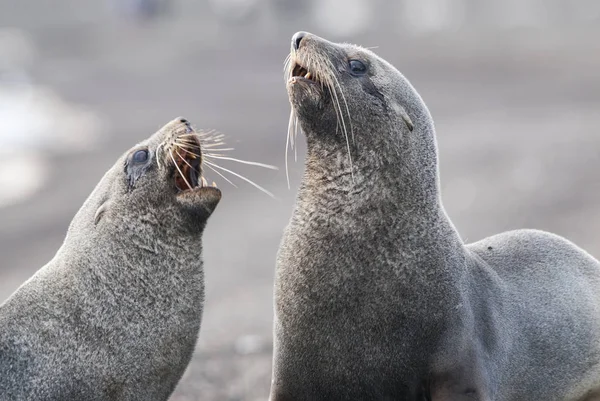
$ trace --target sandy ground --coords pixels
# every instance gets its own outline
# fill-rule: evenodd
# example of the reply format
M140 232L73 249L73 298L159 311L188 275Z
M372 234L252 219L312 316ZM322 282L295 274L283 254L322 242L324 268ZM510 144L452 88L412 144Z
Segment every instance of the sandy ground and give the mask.
M28 16L27 0L17 10L6 4L0 4L0 26L15 26L29 34L39 50L31 69L35 81L52 88L70 102L93 109L106 125L100 143L88 152L51 155L44 186L32 198L0 209L0 301L53 256L62 241L70 219L117 156L175 116L184 115L199 127L219 129L236 148L235 156L281 166L276 172L247 167L236 168L277 195L276 201L243 183L236 189L211 174L225 194L205 233L207 299L198 349L172 400L266 400L271 368L272 282L275 256L283 228L289 218L302 169L302 148L297 163L290 162L291 190L287 189L283 161L289 108L282 77L282 66L292 33L301 28L311 30L296 21L287 26L240 26L223 30L211 25L208 17L195 22L191 17L140 24L117 21L102 13L92 17L66 0L59 2L74 12L67 18L59 8ZM502 230L524 227L550 230L569 238L600 258L600 129L600 47L589 32L532 32L480 35L447 34L407 39L381 32L352 37L351 41L368 46L379 45L376 51L400 68L422 94L437 122L444 201L449 214L466 241L474 241Z

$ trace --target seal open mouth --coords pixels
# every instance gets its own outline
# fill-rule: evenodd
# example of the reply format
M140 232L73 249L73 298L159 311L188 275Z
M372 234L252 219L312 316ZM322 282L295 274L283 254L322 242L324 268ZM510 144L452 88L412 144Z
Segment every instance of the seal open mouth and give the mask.
M172 157L176 167L174 172L175 184L179 191L186 191L209 186L206 180L202 175L202 151L199 141L195 137L191 136L182 140L178 140L172 151Z
M308 70L308 69L304 67L297 62L296 62L292 70L292 78L297 77L312 81L316 83L318 83L319 82L314 74L309 71Z

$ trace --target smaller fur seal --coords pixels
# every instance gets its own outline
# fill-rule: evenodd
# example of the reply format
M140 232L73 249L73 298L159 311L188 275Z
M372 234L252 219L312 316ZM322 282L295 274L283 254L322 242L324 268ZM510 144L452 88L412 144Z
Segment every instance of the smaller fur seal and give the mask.
M185 118L177 118L167 124L151 137L126 152L104 176L72 221L63 244L53 259L26 282L0 307L0 401L54 401L77 400L161 401L169 398L189 362L197 340L203 312L204 282L202 255L202 234L208 219L221 199L220 189L207 185L202 175L203 156L202 147L210 139L195 131Z
M432 401L600 401L600 262L563 237L536 230L520 230L503 233L465 245L446 213L441 201L434 121L418 93L397 69L367 49L352 45L334 43L302 31L293 37L286 84L293 112L308 142L305 169L295 208L278 253L275 283L274 356L271 401L367 400Z

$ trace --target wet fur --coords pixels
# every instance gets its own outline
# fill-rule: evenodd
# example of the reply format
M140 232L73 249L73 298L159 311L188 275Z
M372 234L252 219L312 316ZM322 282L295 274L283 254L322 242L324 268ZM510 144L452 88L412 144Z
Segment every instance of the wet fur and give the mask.
M202 258L202 235L206 222L221 198L217 188L175 197L173 167L164 151L170 137L188 126L176 119L150 138L123 155L105 175L73 219L63 244L53 259L17 290L0 308L0 401L120 400L139 401L167 400L188 364L195 346L203 311L204 285ZM131 168L131 156L134 151L147 145L152 152L150 163L142 169ZM156 154L156 148L164 149Z
M305 171L292 217L285 231L278 254L275 284L274 365L270 401L330 400L492 401L596 401L600 382L600 264L592 256L560 236L536 230L521 230L504 233L465 245L444 211L440 196L435 126L428 110L415 89L394 67L368 50L353 45L332 43L309 33L293 58L305 65L316 58L330 60L332 68L317 70L318 75L335 75L344 93L355 140L348 143L339 126L339 113L329 92L301 79L287 82L292 109L308 142ZM348 60L352 58L368 63L368 74L357 78L348 72Z

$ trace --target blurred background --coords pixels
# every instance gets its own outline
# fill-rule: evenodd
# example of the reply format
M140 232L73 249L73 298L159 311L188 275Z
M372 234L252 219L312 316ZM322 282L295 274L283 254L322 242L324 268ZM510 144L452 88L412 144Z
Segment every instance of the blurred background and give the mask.
M303 168L303 146L299 149L298 162L290 161L291 190L287 188L284 165L285 141L289 108L282 70L292 34L304 29L334 41L348 41L370 47L401 70L419 90L437 122L444 205L464 239L470 242L503 230L525 227L554 231L570 239L600 258L600 55L600 2L594 0L109 0L0 0L0 302L53 256L63 240L69 222L95 185L120 154L176 116L183 115L199 128L214 129L226 134L234 157L278 165L279 172L222 162L273 192L274 200L233 176L237 189L209 171L206 176L217 183L225 194L204 235L207 294L204 319L196 354L172 400L267 400L271 369L272 283L275 257L282 231L289 218Z

